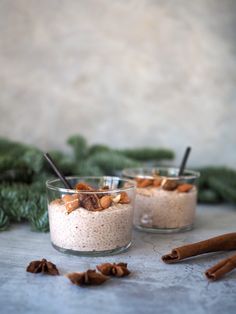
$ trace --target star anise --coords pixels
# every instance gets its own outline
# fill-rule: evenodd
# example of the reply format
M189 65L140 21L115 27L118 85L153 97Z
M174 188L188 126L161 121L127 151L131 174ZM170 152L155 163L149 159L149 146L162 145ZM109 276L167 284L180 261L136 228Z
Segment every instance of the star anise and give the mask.
M122 277L127 276L131 273L130 272L127 267L127 263L117 263L119 264L113 263L103 263L105 264L98 265L96 266L99 271L104 275L109 276Z
M79 286L94 285L100 285L104 283L108 278L108 277L96 272L96 270L90 270L90 269L85 272L77 273L72 273L66 274L66 277L69 278L72 283Z
M59 272L56 266L56 265L51 262L46 260L47 259L41 259L43 260L39 261L38 260L30 262L26 270L27 272L36 273L42 273L50 275L59 275Z
M100 205L98 196L95 194L80 194L80 196L81 206L88 210L92 211L95 210L100 210L102 209Z

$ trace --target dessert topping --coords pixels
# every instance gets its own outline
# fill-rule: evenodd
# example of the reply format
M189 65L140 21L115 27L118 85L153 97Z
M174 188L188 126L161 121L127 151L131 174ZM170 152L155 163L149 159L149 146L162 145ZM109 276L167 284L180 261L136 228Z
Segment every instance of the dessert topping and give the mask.
M76 190L85 191L92 191L94 190L93 187L92 187L88 184L84 182L80 182L76 184L75 188Z
M121 198L121 194L117 194L116 196L112 197L112 201L115 203L119 203Z
M79 286L94 285L100 285L104 283L108 278L108 277L102 274L96 272L96 270L90 270L90 269L85 272L79 273L72 273L66 274L66 277L69 278L72 283Z
M184 183L179 183L177 179L171 178L163 178L160 176L156 175L152 177L154 178L153 179L147 178L143 178L137 177L136 180L138 189L139 188L144 188L152 186L153 187L160 187L165 190L168 191L173 191L177 189L178 192L186 193L190 191L193 187L193 185L192 184Z
M100 204L103 209L105 209L111 206L112 202L111 196L109 195L104 195L106 196L102 196L102 198L100 200Z
M193 187L193 186L192 184L184 183L185 184L180 184L177 189L178 192L186 193L190 191Z
M130 202L130 200L127 193L123 191L120 193L120 199L119 203L122 204L129 204Z
M50 275L59 275L59 272L56 266L56 265L51 262L46 260L47 259L43 259L40 261L38 260L30 262L26 270L27 272L36 273L42 273Z
M105 264L97 265L97 269L104 275L109 276L122 277L127 276L131 273L130 272L127 267L127 263L117 263L119 264L113 263L103 263Z
M99 199L97 195L95 194L80 194L80 196L81 206L88 210L92 211L95 210L101 210Z
M163 180L161 185L164 190L171 191L175 190L177 188L178 184L176 180L166 179Z
M63 196L62 199L64 201L68 215L70 213L79 207L80 204L79 199L77 194L74 194L72 195L67 194Z
M154 176L153 185L154 187L158 187L161 186L162 180L162 178L157 176L155 178Z
M67 194L62 197L62 200L56 200L51 202L59 205L60 203L65 204L68 215L73 211L81 206L82 207L90 211L100 211L109 208L112 204L112 203L116 204L120 203L121 204L130 204L130 199L127 193L123 191L118 194L110 194L109 192L105 193L109 189L108 185L96 190L91 187L91 186L84 182L78 182L75 187L79 192L76 194ZM86 193L87 190L90 193Z
M136 177L138 178L136 178L137 186L137 187L142 188L144 188L152 185L153 183L153 179L143 178Z

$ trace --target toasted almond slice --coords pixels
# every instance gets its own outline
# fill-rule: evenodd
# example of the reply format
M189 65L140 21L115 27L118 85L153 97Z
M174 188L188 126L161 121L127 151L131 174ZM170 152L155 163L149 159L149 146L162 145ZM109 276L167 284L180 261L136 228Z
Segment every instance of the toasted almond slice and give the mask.
M80 203L79 205L79 199L77 194L70 195L68 194L62 197L63 202L64 201L68 215L70 213L79 207Z
M185 184L180 184L177 189L178 192L186 193L190 191L193 187L193 186L192 184L184 183Z
M104 209L109 208L111 206L112 200L110 195L107 195L103 196L100 200L100 206Z
M175 190L177 188L178 184L176 180L170 179L164 179L162 182L161 186L164 190L171 191Z
M137 186L139 188L144 188L152 185L153 183L153 179L143 178L136 178Z
M80 182L76 184L75 189L78 190L88 191L92 191L93 189L90 185L84 182Z
M123 191L122 193L121 191L120 198L120 202L119 200L120 204L129 204L130 202L130 201L129 197L127 193Z
M153 184L154 187L158 187L161 186L162 180L162 178L160 177L154 177Z

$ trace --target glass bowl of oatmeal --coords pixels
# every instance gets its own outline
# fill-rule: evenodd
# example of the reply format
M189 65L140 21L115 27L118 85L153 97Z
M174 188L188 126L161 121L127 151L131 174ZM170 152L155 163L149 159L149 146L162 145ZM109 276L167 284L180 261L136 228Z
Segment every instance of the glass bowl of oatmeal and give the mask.
M138 229L144 231L158 233L168 233L191 230L193 226L195 215L197 199L197 180L200 175L199 173L191 170L185 170L183 175L179 176L179 168L165 167L161 167L157 168L146 168L124 169L122 173L124 177L135 180L137 184L137 189L136 193L134 219L134 226Z
M136 183L131 180L122 179L117 177L102 176L104 177L66 177L73 189L66 189L58 178L46 181L47 192L50 234L53 247L62 252L78 255L88 255L92 256L116 254L128 249L131 244L134 201L136 187Z

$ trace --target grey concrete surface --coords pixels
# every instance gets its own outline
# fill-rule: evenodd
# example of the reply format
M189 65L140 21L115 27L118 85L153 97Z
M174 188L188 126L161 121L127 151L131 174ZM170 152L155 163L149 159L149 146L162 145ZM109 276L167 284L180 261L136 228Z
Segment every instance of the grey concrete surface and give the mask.
M0 135L35 144L44 149L65 148L65 139L73 133L83 133L91 143L99 142L119 147L150 145L155 146L166 146L174 149L177 153L177 164L187 144L195 150L191 157L191 163L195 166L210 164L227 164L235 167L236 127L235 119L236 113L236 43L235 39L236 19L236 0L177 0L173 1L167 0L69 0L65 1L51 0L0 0Z
M190 314L234 314L236 305L236 270L220 281L212 283L208 282L203 274L206 269L224 257L233 253L217 253L194 258L175 265L166 265L160 261L160 256L174 247L187 243L201 240L224 233L235 231L236 213L235 208L227 206L217 206L213 207L199 206L195 229L190 232L168 235L149 234L134 232L133 245L129 251L123 254L111 257L102 257L96 258L69 256L58 252L50 245L49 234L31 232L27 224L15 225L8 231L0 233L0 313L5 314L43 314L66 313L70 314L81 313L89 314L94 313L112 313L116 314L124 313L131 314L135 313ZM99 287L81 288L73 285L63 276L54 277L30 274L24 270L30 261L44 257L56 263L62 275L72 271L81 271L94 267L99 263L107 261L112 262L122 261L127 262L132 273L129 277L121 279L114 279Z

